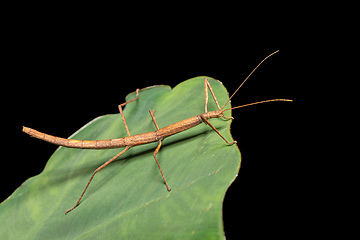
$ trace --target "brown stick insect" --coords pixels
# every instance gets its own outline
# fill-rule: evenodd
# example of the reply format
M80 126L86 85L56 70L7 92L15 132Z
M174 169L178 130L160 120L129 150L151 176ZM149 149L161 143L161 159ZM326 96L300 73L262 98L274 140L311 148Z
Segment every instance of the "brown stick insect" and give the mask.
M209 125L228 145L232 145L236 143L236 141L230 142L225 139L221 134L208 120L212 118L217 118L232 119L232 117L228 118L224 116L223 112L230 110L252 105L269 102L280 101L293 101L286 99L274 99L251 103L227 109L223 109L226 105L252 74L267 58L268 58L279 51L276 51L265 58L257 65L225 103L221 108L213 90L208 80L204 77L205 107L205 112L190 118L183 120L160 129L155 119L154 114L155 110L149 110L152 119L157 130L152 132L144 133L136 135L131 135L128 128L123 112L123 106L137 100L139 95L139 89L136 90L136 97L133 99L119 105L119 110L128 136L120 138L105 140L80 140L68 139L52 136L27 127L23 127L22 131L33 137L58 145L70 148L93 149L108 149L125 147L122 151L96 169L91 176L86 186L76 204L71 208L65 211L66 214L75 209L79 205L82 198L92 180L96 173L112 162L127 151L132 147L153 142L158 142L158 145L154 151L153 156L156 162L165 183L167 190L171 192L171 190L161 168L156 155L161 148L162 142L165 138L194 127L202 123ZM217 106L218 110L212 111L207 111L208 97L208 88Z

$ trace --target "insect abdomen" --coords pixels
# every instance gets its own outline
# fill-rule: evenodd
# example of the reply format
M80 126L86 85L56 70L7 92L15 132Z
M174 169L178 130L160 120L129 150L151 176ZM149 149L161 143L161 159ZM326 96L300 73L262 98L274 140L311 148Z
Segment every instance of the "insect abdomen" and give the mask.
M33 129L27 127L23 127L23 131L31 136L51 143L62 146L72 148L94 149L107 149L116 148L124 146L124 140L123 138L104 140L81 140L67 139L46 134Z

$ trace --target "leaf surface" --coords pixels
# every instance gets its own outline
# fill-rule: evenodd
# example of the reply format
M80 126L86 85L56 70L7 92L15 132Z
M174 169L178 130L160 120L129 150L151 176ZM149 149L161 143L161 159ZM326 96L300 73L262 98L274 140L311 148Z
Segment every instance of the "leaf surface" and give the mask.
M97 173L78 207L67 215L63 213L75 204L94 170L123 149L99 150L75 149L59 147L50 158L42 173L29 179L23 184L6 200L0 206L0 239L188 239L224 239L222 216L222 203L226 190L236 177L240 167L240 152L236 145L229 146L206 124L201 125L166 138L157 156L172 192L168 192L152 154L158 143L148 144L132 148L115 161ZM204 112L204 77L198 77L183 82L172 89L168 86L154 86L140 90L138 99L125 107L124 114L131 134L133 135L156 130L148 109L155 110L155 118L160 128ZM94 119L75 133L71 138L91 140L117 138L127 136L120 114L110 114ZM231 120L217 119L209 120L228 141L232 141L230 130ZM208 78L221 107L228 98L227 90L219 81ZM216 106L209 92L209 111L216 110ZM130 100L135 97L135 93L130 93L125 100ZM224 115L229 117L232 112L228 111ZM226 108L231 107L229 102Z

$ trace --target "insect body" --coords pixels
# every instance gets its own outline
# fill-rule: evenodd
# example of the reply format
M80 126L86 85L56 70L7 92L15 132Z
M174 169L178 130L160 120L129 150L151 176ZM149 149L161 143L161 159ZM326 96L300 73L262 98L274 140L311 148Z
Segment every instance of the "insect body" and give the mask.
M198 115L181 121L155 131L126 137L106 140L97 140L93 141L89 140L80 140L68 139L57 137L52 136L35 130L27 127L23 127L23 131L33 137L58 145L71 148L92 149L108 149L124 147L128 146L131 147L144 144L158 141L172 135L183 131L196 126L210 118L219 118L221 114L220 111L212 111L207 113ZM153 118L154 112L149 111Z
M291 101L293 100L281 99L275 99L252 103L235 107L228 109L223 109L230 100L261 63L277 52L274 52L259 63L256 67L243 82L234 93L221 108L212 89L210 84L206 78L204 80L205 102L205 113L200 114L190 118L172 124L160 129L158 126L154 116L155 110L149 110L151 116L157 130L155 131L131 136L123 112L122 107L129 103L137 100L139 95L139 89L136 90L136 98L119 105L119 110L128 136L120 138L105 140L80 140L68 139L52 136L27 127L23 127L23 131L33 137L58 145L71 148L98 149L107 149L125 147L121 152L103 164L94 171L90 179L74 207L71 208L64 213L66 214L74 209L79 205L82 198L94 176L98 172L110 163L116 159L132 147L153 142L158 142L158 145L155 150L153 156L157 164L166 186L167 190L171 191L166 179L162 171L156 156L162 144L162 141L167 137L194 127L202 123L209 125L227 144L232 145L236 143L236 141L228 142L212 124L208 120L212 118L220 118L229 119L223 113L229 110L261 103L276 101ZM212 111L207 111L208 95L208 88L213 97L217 106L218 110Z

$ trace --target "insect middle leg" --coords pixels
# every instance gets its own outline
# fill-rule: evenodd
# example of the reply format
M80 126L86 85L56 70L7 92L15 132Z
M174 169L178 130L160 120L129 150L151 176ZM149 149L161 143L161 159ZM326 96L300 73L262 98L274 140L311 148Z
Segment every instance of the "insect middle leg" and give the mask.
M156 157L156 155L158 152L162 144L162 138L161 140L160 138L159 143L153 154L153 156L157 164L161 174L163 178L166 185L167 190L170 191L171 191L171 189L168 185L167 181L163 173L159 163ZM157 129L158 131L159 129L159 128L155 119L154 114L155 110L149 110L150 114L155 125Z
M118 106L122 119L124 123L125 128L128 135L129 136L131 136L126 122L125 118L123 113L122 106L124 106L129 103L134 101L137 100L139 93L139 89L136 89L136 96L135 98L131 100L126 102L119 105Z

